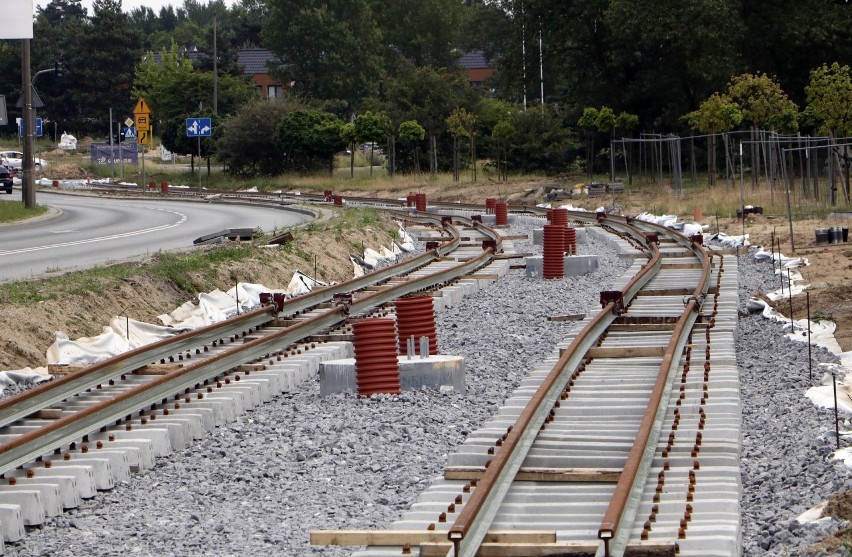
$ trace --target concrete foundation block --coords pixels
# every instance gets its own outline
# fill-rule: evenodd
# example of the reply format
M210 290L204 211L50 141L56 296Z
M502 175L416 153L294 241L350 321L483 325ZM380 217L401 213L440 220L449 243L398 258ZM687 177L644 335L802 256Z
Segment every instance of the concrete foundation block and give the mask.
M68 483L74 479L66 475L64 483L69 484L64 486L53 478L43 478L39 480L32 478L15 478L15 485L0 485L0 491L14 491L20 489L34 489L41 492L41 498L44 505L44 514L49 517L59 516L63 509L70 509L80 505L80 499L77 495L76 487Z
M71 475L63 476L53 476L49 477L43 476L36 478L26 478L24 470L17 470L6 474L7 478L14 477L17 484L16 486L8 486L4 485L1 489L18 487L26 489L37 489L41 486L47 486L57 488L59 495L61 508L66 509L78 508L82 502L78 492L76 482L76 477Z
M67 461L63 460L56 460L52 461L52 470L59 470L64 472L66 469L79 468L86 468L90 470L94 487L96 490L105 491L113 489L115 485L110 460L106 458L85 457L87 458L73 458Z
M594 255L578 255L574 256L564 256L564 277L570 277L581 276L593 272L598 269L598 258ZM543 272L543 256L530 256L525 258L526 265L525 272L525 276L529 278L541 277Z
M15 504L0 504L0 531L2 531L2 537L4 542L9 543L17 542L24 538L25 534L24 522L20 506Z
M93 498L96 494L95 481L93 469L88 466L76 465L68 466L45 468L42 466L29 468L34 471L34 479L42 480L56 476L71 476L75 477L78 496L82 499L88 499ZM2 523L2 517L0 517L0 523Z
M23 522L25 526L35 526L43 524L46 519L44 507L40 490L20 488L14 491L0 491L0 504L15 505L20 506L20 510Z
M415 355L410 360L406 357L399 357L400 381L402 390L414 390L424 387L437 387L448 386L459 392L466 392L464 358L459 356L435 355L424 358ZM357 387L354 358L327 361L321 364L319 374L321 396L349 391L357 393Z

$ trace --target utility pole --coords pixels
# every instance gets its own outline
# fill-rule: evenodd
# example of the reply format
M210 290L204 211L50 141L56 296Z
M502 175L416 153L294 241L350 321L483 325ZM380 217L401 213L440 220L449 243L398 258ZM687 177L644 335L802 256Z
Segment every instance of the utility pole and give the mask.
M214 115L218 115L218 77L217 32L217 17L214 13L213 20L213 81L214 85L213 108Z
M22 181L22 200L26 208L34 208L36 204L33 157L34 151L35 119L33 109L31 69L31 39L22 39L22 87L24 95L23 103L24 135L22 168L23 172Z

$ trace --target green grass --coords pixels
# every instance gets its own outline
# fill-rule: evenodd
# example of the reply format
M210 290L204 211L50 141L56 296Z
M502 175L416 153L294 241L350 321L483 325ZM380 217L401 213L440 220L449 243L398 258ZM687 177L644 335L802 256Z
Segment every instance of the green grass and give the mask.
M191 275L200 275L205 278L212 279L218 265L246 259L254 256L254 251L249 244L231 247L224 247L200 253L182 253L160 252L154 255L151 262L145 264L131 263L116 264L68 273L44 280L6 282L0 290L0 303L32 304L69 295L82 295L99 292L112 287L143 272L172 282L179 288L187 292L196 293L197 289Z
M17 221L37 216L46 213L49 207L38 205L31 209L27 209L22 201L12 201L0 200L0 223L5 223Z

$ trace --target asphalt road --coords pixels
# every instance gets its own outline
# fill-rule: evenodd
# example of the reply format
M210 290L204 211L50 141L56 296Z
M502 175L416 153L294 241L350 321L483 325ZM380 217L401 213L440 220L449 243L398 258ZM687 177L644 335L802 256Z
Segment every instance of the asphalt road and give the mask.
M53 218L0 227L0 281L28 278L50 272L86 268L135 257L149 253L190 247L195 238L227 228L259 228L268 231L293 225L310 217L301 213L268 207L191 202L113 199L55 194L39 192L37 202L57 209L62 213Z

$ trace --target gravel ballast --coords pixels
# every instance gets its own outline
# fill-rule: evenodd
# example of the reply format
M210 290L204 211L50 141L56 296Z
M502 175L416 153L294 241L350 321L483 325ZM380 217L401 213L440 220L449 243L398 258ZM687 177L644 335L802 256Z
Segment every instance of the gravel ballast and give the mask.
M525 278L519 269L437 315L440 352L465 356L468 391L463 394L431 389L363 399L350 394L320 398L318 381L312 381L216 430L186 450L158 460L155 467L36 529L30 529L22 543L7 544L5 555L255 555L350 555L350 548L308 546L310 530L382 528L401 515L442 469L448 453L493 413L532 367L551 352L577 323L548 321L547 316L599 311L598 294L622 275L632 261L617 257L611 245L600 241L580 245L580 254L598 254L601 268L588 276L551 281ZM813 542L838 523L820 527L793 525L794 516L849 485L842 465L829 460L834 441L820 436L833 428L831 412L814 408L803 394L808 385L806 349L782 336L781 327L755 315L741 317L737 339L743 403L743 555L795 555L798 548ZM751 291L770 288L771 264L740 256L740 308ZM518 252L541 252L528 241L514 241ZM532 234L532 225L516 225L507 234ZM831 354L815 348L814 361L832 361Z

